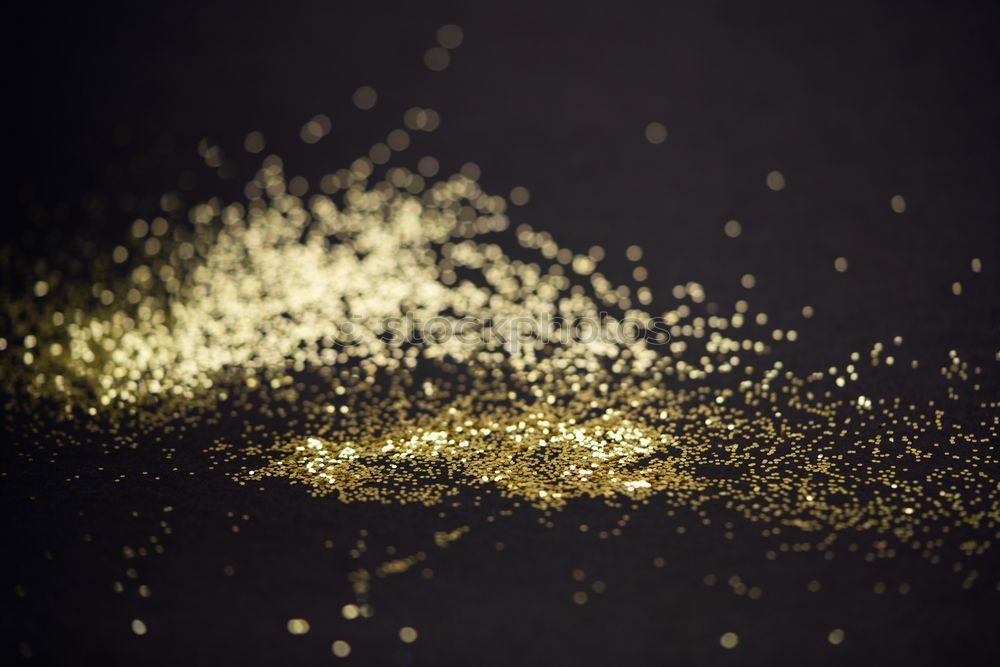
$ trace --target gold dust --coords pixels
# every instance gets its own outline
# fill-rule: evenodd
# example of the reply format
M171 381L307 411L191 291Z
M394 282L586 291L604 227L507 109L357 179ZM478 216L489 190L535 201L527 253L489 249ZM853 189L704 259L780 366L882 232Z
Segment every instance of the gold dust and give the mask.
M726 649L731 649L736 647L739 642L739 638L737 634L733 632L725 632L720 638L719 642L722 647Z
M451 50L458 48L462 43L464 35L461 27L454 24L448 24L439 28L436 34L436 39L441 47Z
M439 164L436 158L429 156L425 156L418 161L418 170L420 174L427 178L431 178L437 174L439 170Z
M251 154L257 154L263 151L266 146L265 136L260 131L252 131L246 135L243 143L244 149L247 152Z
M373 87L366 85L358 88L352 95L352 102L358 109L365 110L370 110L376 105L378 98L377 93Z
M410 142L410 138L407 132L401 129L396 129L389 133L386 142L389 148L394 151L399 152L406 150L409 146Z
M131 622L131 628L134 634L141 636L147 634L147 627L145 623L139 619L133 619Z
M527 204L530 198L530 194L526 187L518 186L511 190L509 198L512 204L519 206L523 206Z
M845 637L845 632L841 629L838 628L833 630L829 633L827 638L829 643L833 645L839 645L844 641Z
M411 168L390 165L393 151L408 150L412 133L438 127L434 111L412 107L378 150L320 178L317 192L303 175L287 176L281 158L267 155L246 185L242 202L211 199L183 209L173 196L162 198L179 219L137 219L86 285L65 285L52 275L33 275L13 308L24 315L6 322L0 362L6 384L25 396L23 410L56 423L86 423L97 433L105 421L137 426L132 446L157 427L211 423L224 414L255 413L285 427L219 439L207 449L214 460L236 465L233 481L257 490L270 478L348 502L442 505L468 489L552 512L577 499L663 504L699 511L715 505L768 529L791 528L807 536L867 533L872 561L919 537L932 557L955 531L1000 521L995 450L997 404L982 403L971 422L960 423L931 402L910 406L898 397L863 394L856 382L910 369L900 337L889 354L881 341L825 368L794 372L782 363L781 351L801 335L777 314L755 311L746 299L727 306L696 281L679 282L662 301L648 286L645 266L630 266L624 276L604 264L604 248L574 249L549 232L510 220L506 204L526 204L529 193L515 186L506 199L483 190L479 166L469 161L458 174L441 176L438 160L425 155ZM417 316L459 331L469 323L476 336L469 342L452 337L395 340L384 324ZM949 397L964 389L973 369L953 349L940 371ZM594 339L571 336L549 324L552 314L597 323ZM379 576L416 568L418 558L394 557L379 565ZM330 119L317 114L301 130L310 140L330 133ZM444 549L467 533L470 526L450 526L433 537ZM226 163L221 149L205 140L198 151L209 166ZM630 339L620 334L628 321L648 329L658 337ZM348 621L372 613L361 600L340 610ZM579 531L603 540L622 532L581 524ZM733 592L756 600L761 589L734 579ZM785 543L764 553L767 560L802 547ZM516 317L511 329L483 330L483 326ZM934 474L915 473L912 461L928 462ZM624 254L634 264L644 257L634 244ZM288 632L309 628L303 619L291 619ZM747 272L739 283L750 290L757 280ZM366 577L355 573L355 590L366 590ZM573 602L586 604L587 592L575 591ZM353 558L365 547L348 545Z
M417 631L413 628L409 626L403 626L399 631L399 639L405 643L411 643L415 642L418 636Z
M902 195L897 194L891 197L890 204L892 211L898 214L903 214L906 210L906 201Z
M331 650L334 656L340 658L344 658L350 655L351 651L351 647L349 643L343 640L337 640L332 643Z
M834 261L834 267L836 271L842 273L847 271L848 267L848 260L844 257L837 257Z
M725 223L724 228L724 233L731 238L736 238L740 236L742 231L742 225L738 220L732 219Z
M645 137L648 142L655 145L663 143L667 137L667 129L661 122L650 122L645 129Z
M305 619L299 618L293 618L288 620L286 626L289 633L295 635L300 635L307 634L310 630L310 624Z
M317 114L300 128L300 139L307 144L313 144L319 141L327 135L332 130L332 125L329 117L324 114Z
M768 173L766 177L766 186L773 191L779 191L784 189L786 185L786 181L784 175L779 171L774 170Z
M434 47L425 52L424 58L424 62L427 68L433 71L442 71L447 68L450 62L450 55L448 49L444 47Z

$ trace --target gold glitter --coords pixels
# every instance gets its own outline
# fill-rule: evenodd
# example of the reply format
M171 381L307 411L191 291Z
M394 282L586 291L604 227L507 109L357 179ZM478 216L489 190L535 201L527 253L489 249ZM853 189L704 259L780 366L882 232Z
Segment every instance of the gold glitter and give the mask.
M848 260L844 257L837 257L834 261L834 267L836 271L842 273L847 271L848 267Z
M399 639L405 643L412 643L417 640L418 635L417 631L413 628L408 626L403 626L399 631Z
M147 626L142 620L138 619L133 619L131 623L131 628L134 634L139 635L145 635L147 632Z
M406 131L401 129L396 129L389 133L386 142L389 148L398 152L405 150L410 145L410 138Z
M343 640L337 640L332 643L331 650L334 656L340 658L344 658L350 655L351 651L351 647L349 643Z
M604 266L604 248L573 249L550 233L512 220L506 204L527 204L528 190L514 186L507 199L484 191L476 163L439 178L440 163L429 155L416 160L416 171L389 163L441 120L433 110L410 107L402 122L366 155L311 182L301 174L287 179L281 159L267 155L244 189L245 200L225 203L216 197L184 209L175 196L162 198L174 215L132 221L127 239L92 266L92 277L80 285L43 271L29 276L5 320L0 370L24 420L50 428L84 423L92 434L112 433L116 447L138 447L167 429L217 423L224 415L257 415L275 426L230 434L204 447L214 466L225 462L230 479L255 491L275 482L349 502L438 505L443 510L467 491L541 509L540 524L549 527L555 512L580 498L705 512L716 507L769 531L794 530L797 537L761 550L766 559L830 546L839 535L864 535L872 541L860 553L883 559L917 539L930 559L967 541L959 533L1000 521L1000 494L995 473L998 403L979 399L960 414L940 406L972 391L975 370L954 350L926 375L928 397L922 404L870 392L913 370L901 337L843 359L830 359L821 369L786 368L781 353L809 332L777 311L761 312L744 299L729 306L696 281L679 281L667 295L654 295L644 266ZM420 554L386 552L387 557L350 572L356 603L340 606L345 620L371 617L370 582L410 570L432 577ZM734 574L702 580L756 601L763 592ZM433 533L434 548L448 548L473 528L450 523ZM330 118L317 114L300 129L303 141L316 142L331 131ZM625 527L603 526L587 517L580 539L610 539ZM594 326L592 338L550 324L553 315ZM343 545L343 557L359 561L375 547L362 538ZM200 156L216 169L226 162L221 148L205 141ZM573 585L600 595L607 585L576 570ZM359 88L354 103L370 109L376 94ZM462 38L438 32L445 56ZM631 244L624 255L633 264L644 258L641 247ZM290 619L289 633L308 633L307 621ZM129 546L125 558L143 558L147 547ZM772 171L767 186L779 190L785 179ZM723 230L734 239L742 230L734 219ZM394 334L433 321L416 336ZM331 649L342 658L351 648L340 640ZM736 647L736 633L725 633L719 644ZM575 590L572 602L586 605L588 592ZM750 290L757 280L746 272L739 283ZM490 536L485 543L502 552L506 544ZM730 539L740 533L728 524L719 533ZM224 530L241 530L231 512ZM630 326L649 336L625 336Z
M645 138L652 144L661 144L667 139L667 130L664 125L658 122L650 122L645 129Z
M774 191L779 191L784 189L786 185L786 181L784 175L779 171L775 171L768 172L766 179L766 184L768 188Z
M838 645L842 643L845 638L845 634L843 630L838 628L831 631L828 636L828 640L830 644L834 645Z
M509 199L514 205L521 206L526 205L530 199L530 195L528 190L522 186L517 186L511 190Z
M256 154L264 150L266 144L264 136L260 131L252 131L246 135L243 145L245 150L249 153Z
M906 210L906 202L903 196L898 194L891 197L890 204L892 211L898 214L904 213Z
M433 156L424 156L418 163L418 170L420 174L427 178L431 178L437 174L439 170L439 163Z
M425 65L432 71L441 71L447 68L450 62L450 57L448 49L441 47L433 47L426 52L424 56Z
M737 220L733 219L726 222L724 226L724 231L727 236L731 238L736 238L740 236L742 231L742 224Z
M307 634L310 629L310 624L305 619L299 618L293 618L288 620L287 625L287 629L290 634L299 635Z
M319 141L329 133L332 127L329 117L323 114L318 114L300 128L300 138L304 143L313 144Z
M359 88L353 93L352 100L353 104L359 109L364 110L368 110L372 108L376 105L378 97L374 88L366 85Z
M443 47L452 50L456 49L462 44L463 38L463 31L458 25L452 24L448 24L439 28L436 34L437 42Z

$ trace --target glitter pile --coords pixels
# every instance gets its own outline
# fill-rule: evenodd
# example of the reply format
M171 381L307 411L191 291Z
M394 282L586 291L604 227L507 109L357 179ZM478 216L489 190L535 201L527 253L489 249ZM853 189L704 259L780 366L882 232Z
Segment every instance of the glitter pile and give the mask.
M270 156L247 187L248 202L223 204L217 199L190 208L187 222L160 217L133 222L130 247L118 246L86 285L60 281L56 272L39 276L25 294L9 300L2 364L12 395L30 394L39 418L133 420L149 429L219 409L248 415L245 441L214 443L211 456L240 465L235 481L253 485L275 476L348 501L437 503L452 495L494 492L549 510L581 497L661 503L698 510L715 506L770 527L790 526L815 534L826 547L844 530L870 530L933 554L950 534L974 551L990 546L961 536L985 528L995 531L1000 512L996 449L999 403L965 398L977 425L963 428L942 406L956 391L950 383L941 404L912 405L900 398L867 397L852 389L866 366L874 372L906 372L881 343L845 366L799 377L774 360L757 369L752 361L773 356L772 342L797 340L795 330L765 329L768 319L741 300L724 316L694 281L673 289L674 306L655 315L643 309L656 301L647 286L618 285L599 271L603 248L577 253L525 225L510 232L506 199L488 194L466 173L428 185L422 175L396 166L382 171L367 157L323 179L323 193L307 197L303 180L286 182L280 159ZM975 397L979 372L952 353L942 375ZM472 337L389 330L389 324L431 322L449 332L474 332ZM553 320L596 323L599 335L586 337L547 324ZM289 428L269 433L253 426L254 415L286 421ZM627 258L638 263L643 253L633 245ZM633 273L639 283L648 271L639 265ZM621 335L628 321L640 335Z

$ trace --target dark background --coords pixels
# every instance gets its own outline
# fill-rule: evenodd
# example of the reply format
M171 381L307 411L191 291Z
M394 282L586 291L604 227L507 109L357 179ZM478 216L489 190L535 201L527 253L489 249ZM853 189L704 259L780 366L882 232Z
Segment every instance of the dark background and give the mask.
M433 107L443 118L439 131L415 136L399 160L412 168L421 155L437 155L444 175L474 160L485 190L504 195L516 184L530 188L531 202L510 214L580 251L599 243L609 252L605 272L621 282L628 278L627 245L643 245L657 307L669 307L671 286L695 279L725 308L741 297L801 338L779 357L804 372L846 363L847 354L903 334L908 355L941 366L952 348L975 363L992 363L998 328L998 13L992 3L427 3L208 3L25 5L10 10L6 79L7 269L59 245L91 254L117 245L134 216L152 215L164 190L177 190L188 204L213 195L236 200L261 158L242 152L243 136L260 129L291 175L303 174L312 184L382 141L410 105ZM645 664L989 663L997 653L997 556L986 555L977 586L961 591L962 575L907 555L881 563L798 555L766 562L758 528L738 526L732 542L682 516L666 519L663 507L637 511L622 536L603 541L576 530L580 523L613 528L624 510L580 502L540 528L533 510L487 525L480 509L346 506L273 483L264 495L233 485L215 470L196 476L169 472L173 465L204 468L199 446L242 425L224 423L177 442L179 463L165 464L155 445L107 456L80 449L47 465L4 456L8 586L3 656L14 661L24 641L39 662L314 664L331 661L330 641L345 638L355 647L349 662L397 664L610 663L633 659ZM363 527L373 545L428 551L429 581L412 572L374 584L374 618L347 622L338 610L352 598L345 574L359 564L346 553ZM444 23L459 23L466 37L445 72L430 72L421 59ZM165 553L142 561L137 580L126 580L121 548L157 533ZM237 177L222 181L195 153L203 136L219 142L235 165ZM609 585L582 607L570 601L577 567ZM764 587L757 602L701 582L707 572ZM315 146L301 143L298 129L318 112L331 116L334 130ZM472 532L445 550L434 548L431 533L468 524ZM350 94L362 84L376 88L379 102L370 112L353 107ZM924 398L924 390L887 379L872 391ZM664 123L670 134L663 145L648 144L642 133L651 120ZM302 616L313 625L304 638L287 634L286 619ZM421 639L405 648L395 637L401 625L414 625ZM774 168L786 175L787 188L772 193L764 178ZM128 474L116 485L92 471L97 463ZM742 638L736 650L723 651L717 637L732 629ZM721 229L730 217L743 222L743 236L729 240ZM172 505L170 537L158 533L164 505ZM136 638L128 628L135 616L146 620L150 633ZM758 277L750 296L738 283L744 272ZM847 632L840 647L825 641L833 627ZM890 211L893 194L906 196L905 214ZM848 273L833 271L836 256L849 258ZM134 594L139 582L152 586L150 599ZM798 314L807 303L818 312L809 322ZM971 273L970 258L983 259L982 274ZM805 591L812 578L824 582L820 593ZM888 594L871 593L875 581L887 582Z

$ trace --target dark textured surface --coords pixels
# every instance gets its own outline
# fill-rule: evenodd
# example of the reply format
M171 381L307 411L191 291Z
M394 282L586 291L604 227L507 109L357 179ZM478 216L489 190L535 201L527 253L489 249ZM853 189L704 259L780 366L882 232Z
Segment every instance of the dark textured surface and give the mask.
M402 158L411 168L421 154L437 155L446 173L471 160L482 166L484 189L502 194L517 184L531 189L531 203L511 214L579 250L601 243L610 253L606 273L626 279L625 246L642 244L657 305L667 304L673 284L696 279L720 304L746 297L738 277L753 272L758 282L749 298L777 324L800 330L799 344L782 348L781 359L803 372L844 363L849 353L902 334L908 353L936 369L954 348L971 361L992 367L1000 321L996 266L999 259L997 11L985 3L954 5L700 3L622 7L590 2L577 4L511 3L491 6L397 3L182 7L178 5L20 9L9 68L13 177L8 242L27 255L78 234L108 246L187 169L198 179L187 201L217 194L235 198L256 164L239 149L246 132L261 129L290 172L315 179L368 151L412 105L435 107L443 119L438 132L418 136ZM718 522L703 528L683 512L667 519L663 500L636 511L580 502L553 517L555 529L541 528L532 509L487 525L481 509L345 505L272 482L262 494L206 469L202 446L243 426L224 422L176 441L178 462L163 462L158 443L106 456L76 447L51 464L23 463L11 449L4 456L4 661L17 659L18 642L28 642L38 662L136 664L318 664L331 661L330 641L346 638L354 649L346 664L725 664L990 664L998 652L999 572L996 550L980 559L978 585L962 591L960 575L906 553L883 563L796 553L768 562L758 528L737 525L735 540L724 540ZM345 621L339 607L352 600L347 571L378 563L390 543L404 553L425 550L432 580L413 572L374 582L372 619ZM466 37L446 72L430 73L421 62L439 24L461 24ZM240 177L223 184L201 163L193 149L202 136L213 136L238 162ZM120 548L147 540L165 517L173 527L161 555L126 563ZM312 147L298 140L300 125L321 111L333 118L332 134ZM889 378L865 386L874 395L928 397L932 389ZM574 567L608 584L583 607L572 604ZM765 590L760 601L735 596L722 581L732 573ZM377 88L380 103L367 113L351 106L350 92L365 83ZM433 547L433 532L468 524L473 530L445 550ZM659 147L645 141L642 130L652 119L665 123L670 135ZM369 554L357 562L346 554L361 527L370 531ZM633 517L621 536L599 541L594 532L612 528L624 510ZM289 636L284 623L291 617L308 618L313 630L303 637ZM786 175L787 189L772 193L763 181L772 168ZM120 484L90 472L96 464L130 473ZM405 648L395 634L402 625L416 626L421 638ZM728 240L721 227L729 217L743 221L743 236ZM717 640L727 630L740 634L739 647L725 652ZM892 213L888 198L904 194L907 213ZM121 210L123 192L140 196L136 209ZM136 616L150 627L142 638L128 630ZM847 632L840 647L825 640L834 627ZM849 257L848 273L833 272L834 257ZM808 323L797 314L808 303L818 312ZM196 477L169 471L174 466L205 470ZM983 273L970 273L969 258L982 257ZM135 595L140 582L153 588L148 600ZM701 583L710 571L721 579L714 588ZM872 594L875 581L887 582L889 593ZM126 593L112 593L113 580L126 582ZM998 395L994 372L986 395Z

